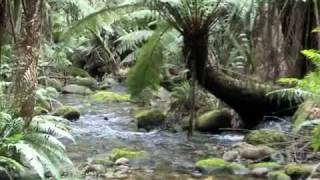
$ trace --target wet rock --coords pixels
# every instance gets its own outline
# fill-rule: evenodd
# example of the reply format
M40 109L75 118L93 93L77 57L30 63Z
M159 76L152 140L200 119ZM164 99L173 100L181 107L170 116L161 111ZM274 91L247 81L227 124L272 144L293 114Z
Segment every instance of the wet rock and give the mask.
M74 107L68 106L62 106L58 108L53 115L56 116L60 116L71 121L76 120L80 118L80 114L79 110L75 109Z
M303 164L299 164L294 163L286 165L284 169L285 169L285 173L290 176L290 177L294 179L305 178L309 176L312 172L313 169L312 166Z
M94 78L88 77L78 77L71 79L67 82L70 84L74 84L82 86L87 87L93 90L97 88L97 82Z
M137 119L137 123L138 129L145 129L148 131L159 127L162 126L166 117L165 113L164 113L159 110L143 110L134 117Z
M104 166L105 167L112 167L114 164L114 162L110 160L106 159L95 159L90 163L95 164L100 164Z
M270 172L268 175L269 179L274 180L291 180L291 177L287 175L284 171L276 171L274 172Z
M223 159L226 161L230 162L234 161L238 158L239 152L237 151L232 151L234 150L230 151L229 151L223 154Z
M207 174L223 172L231 173L236 174L243 174L247 172L248 171L246 167L238 163L229 163L223 160L224 159L214 158L211 158L207 159L201 160L196 163L196 170L197 170L203 173Z
M116 172L120 174L127 174L128 173L130 169L129 166L123 165L119 165L121 166L116 167Z
M241 158L251 160L261 160L269 158L274 151L273 149L267 146L259 145L261 146L244 146L240 148L239 147L240 156Z
M255 168L267 168L269 171L274 170L280 169L282 166L279 164L275 162L262 162L260 163L256 163L251 165L250 167L254 169Z
M121 158L125 158L130 160L133 159L141 157L144 155L144 152L142 151L128 150L130 149L121 148L123 149L113 149L110 155L109 154L109 159L113 161L115 161Z
M205 132L213 132L213 133L217 131L221 128L226 128L231 127L231 125L232 115L230 111L226 109L222 109L224 110L220 110L210 111L202 115L197 119L196 124L196 128L198 131Z
M283 133L278 131L270 130L255 130L246 135L245 140L247 143L255 145L266 144L281 143L287 141L287 136Z
M104 173L106 170L104 166L99 164L93 164L95 165L90 164L86 166L85 166L83 170L83 173L86 174L93 173L95 174Z
M88 95L92 93L92 91L87 87L74 84L69 84L71 85L68 85L62 88L62 92L68 94L73 94Z
M106 90L112 87L113 86L117 85L118 83L119 85L118 81L113 78L109 77L106 77L100 84L98 88L101 90Z
M253 177L262 178L267 177L267 175L269 171L269 169L264 167L257 167L259 168L255 168L251 171L251 175L255 176Z
M129 159L128 159L124 157L117 159L115 162L116 165L125 165L129 164Z
M66 67L67 74L72 76L75 77L90 77L89 73L86 71L80 68L72 66L71 66L67 68Z
M47 85L54 88L58 91L61 91L63 87L64 86L62 82L56 79L47 79Z
M38 106L36 106L34 110L34 111L33 115L36 116L40 115L44 115L48 114L49 111L45 108Z
M120 102L129 101L130 99L130 98L128 94L118 93L106 91L99 91L94 94L90 96L90 98L92 101L99 102Z

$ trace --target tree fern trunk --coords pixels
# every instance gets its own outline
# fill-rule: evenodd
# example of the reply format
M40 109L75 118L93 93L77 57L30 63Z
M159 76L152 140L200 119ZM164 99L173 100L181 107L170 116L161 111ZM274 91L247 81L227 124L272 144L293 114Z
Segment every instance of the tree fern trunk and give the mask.
M27 126L30 124L33 114L35 103L35 93L37 85L37 67L40 50L41 29L41 25L42 21L41 18L44 6L44 0L27 0L23 6L23 16L21 32L18 35L16 44L14 50L14 57L16 65L16 74L14 86L14 95L16 104L20 110L21 115L25 120L25 125Z
M0 0L0 66L2 62L1 59L2 50L3 40L4 35L6 26L6 0Z

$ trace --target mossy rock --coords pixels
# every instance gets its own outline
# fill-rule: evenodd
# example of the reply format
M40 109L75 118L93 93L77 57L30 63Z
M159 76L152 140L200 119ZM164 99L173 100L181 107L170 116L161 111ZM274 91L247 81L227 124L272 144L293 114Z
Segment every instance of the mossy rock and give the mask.
M252 168L267 168L269 170L276 170L281 168L282 166L279 164L275 162L259 162L261 163L256 163L249 166Z
M118 93L107 91L98 91L90 97L92 101L99 102L123 102L128 101L130 100L130 96L127 94L122 93Z
M45 115L49 113L49 111L45 108L38 106L36 106L34 110L34 111L33 115L36 116L41 115Z
M76 109L74 107L68 106L62 106L58 108L53 115L56 116L60 116L66 119L71 120L71 121L76 120L80 118L80 112Z
M94 78L88 77L77 77L72 79L67 83L74 84L87 87L93 90L97 88L97 82Z
M271 172L268 174L269 178L269 179L274 180L291 180L291 177L287 175L284 171L273 171L275 172Z
M198 131L205 132L215 132L219 130L221 128L226 128L231 127L231 123L232 115L229 110L225 109L221 109L223 110L216 110L207 112L199 117L196 122L196 128Z
M149 131L158 127L162 126L166 118L166 114L163 112L159 110L144 110L136 114L135 118L137 119L137 123L138 129L144 129L148 131Z
M130 160L133 159L141 157L146 153L144 151L140 151L132 150L124 148L116 148L115 150L114 148L109 156L109 158L111 161L115 161L121 158L126 158Z
M247 143L255 145L266 144L270 144L286 142L287 140L287 136L283 133L278 131L270 130L254 130L256 131L251 131L250 133L246 135L245 140Z
M80 68L73 66L69 66L71 67L66 68L67 73L72 76L77 77L91 77L88 72Z
M285 173L291 177L292 178L305 178L307 177L312 173L313 167L309 165L301 164L292 163L287 165L286 165L284 169L285 169Z
M227 162L222 159L218 158L207 158L209 159L198 160L200 161L196 162L196 169L200 170L202 172L207 174L216 173L221 173L225 172L239 174L246 172L249 170L246 167L238 163L231 163Z
M91 88L90 90L88 87L87 87L74 84L69 84L71 85L68 85L64 87L63 86L62 92L66 94L72 94L87 95L92 94Z
M54 88L58 91L62 91L63 85L64 84L60 81L56 79L48 79L47 81L47 85Z

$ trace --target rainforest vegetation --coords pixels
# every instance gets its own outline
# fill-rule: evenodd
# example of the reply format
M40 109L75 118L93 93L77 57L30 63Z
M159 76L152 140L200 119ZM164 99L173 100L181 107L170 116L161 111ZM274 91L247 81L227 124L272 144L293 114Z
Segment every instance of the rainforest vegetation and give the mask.
M320 179L320 0L0 0L0 180L23 179L38 180L47 179L91 179L165 180L202 179L244 179L298 180L303 179Z

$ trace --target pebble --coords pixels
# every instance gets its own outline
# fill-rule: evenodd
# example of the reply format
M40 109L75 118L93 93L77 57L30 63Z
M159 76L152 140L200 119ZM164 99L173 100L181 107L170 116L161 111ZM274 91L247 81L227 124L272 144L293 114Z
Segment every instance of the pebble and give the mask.
M120 158L115 161L115 165L119 165L117 166L121 165L125 165L129 164L129 159L123 157L121 158Z

